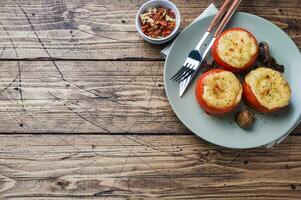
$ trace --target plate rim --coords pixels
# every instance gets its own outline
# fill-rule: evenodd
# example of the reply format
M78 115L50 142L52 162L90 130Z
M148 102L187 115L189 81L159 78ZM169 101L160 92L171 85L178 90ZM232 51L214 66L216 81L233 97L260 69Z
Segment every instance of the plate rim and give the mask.
M170 95L169 95L166 87L167 83L167 79L169 80L166 76L166 69L167 61L170 55L171 54L168 54L165 60L164 65L163 77L164 81L164 87L166 95L170 105L171 105L173 111L184 126L189 130L195 135L201 139L202 139L212 144L222 147L233 149L251 149L269 145L269 144L273 143L277 143L277 141L284 137L285 135L289 135L299 124L301 121L301 111L299 114L297 118L290 129L289 129L277 138L275 140L268 142L264 144L256 145L251 145L247 147L243 147L239 146L240 147L234 147L230 145L223 145L215 143L217 142L207 140L206 138L202 137L194 132L180 116L180 115L177 110L176 112L175 106L171 103ZM301 54L299 49L295 42L287 35L288 34L272 22L260 16L245 12L238 12L235 14L240 14L259 19L264 21L268 23L275 28L282 32L290 41L295 48L295 50L299 52ZM186 27L184 29L180 34L181 34L186 31L193 24L213 16L215 16L214 13L213 15L209 15L196 21L197 22L193 22ZM178 39L178 36L173 42L171 46L170 47L170 52L171 52L175 45Z

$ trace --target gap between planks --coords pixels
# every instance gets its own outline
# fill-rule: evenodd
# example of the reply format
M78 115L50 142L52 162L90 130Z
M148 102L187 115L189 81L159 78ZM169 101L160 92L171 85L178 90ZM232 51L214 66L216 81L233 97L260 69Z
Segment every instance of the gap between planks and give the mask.
M148 62L165 61L165 59L163 58L147 58L131 57L125 58L107 59L81 59L71 58L73 59L65 58L67 59L63 58L44 57L41 57L37 58L18 58L20 59L14 58L0 58L0 61L35 61L39 62L44 61L85 61L90 62L95 61L95 62L99 61L101 62L124 61L130 61L135 62L135 61L139 62L143 61Z

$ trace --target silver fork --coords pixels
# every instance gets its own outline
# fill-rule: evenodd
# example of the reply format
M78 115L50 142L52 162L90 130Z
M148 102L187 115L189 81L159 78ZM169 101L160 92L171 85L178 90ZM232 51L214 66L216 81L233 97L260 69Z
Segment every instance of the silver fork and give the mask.
M200 50L204 43L206 41L210 34L212 32L219 21L224 15L229 4L230 4L231 0L225 0L222 6L221 6L220 10L214 18L204 35L203 35L201 39L196 46L194 50L190 51L190 52L183 65L176 73L175 75L170 78L170 80L172 80L178 82L178 83L184 80L188 77L193 74L200 65L201 64L201 60L203 60Z

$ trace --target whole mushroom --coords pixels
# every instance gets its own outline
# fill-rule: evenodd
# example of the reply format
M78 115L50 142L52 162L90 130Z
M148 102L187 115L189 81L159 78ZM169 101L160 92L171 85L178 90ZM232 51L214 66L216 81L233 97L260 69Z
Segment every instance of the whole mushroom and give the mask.
M251 127L255 121L255 117L254 113L246 109L243 110L236 115L236 121L238 125L242 128L247 129Z
M260 42L259 45L259 56L258 54L260 61L261 59L263 63L266 63L270 57L269 47L267 42Z

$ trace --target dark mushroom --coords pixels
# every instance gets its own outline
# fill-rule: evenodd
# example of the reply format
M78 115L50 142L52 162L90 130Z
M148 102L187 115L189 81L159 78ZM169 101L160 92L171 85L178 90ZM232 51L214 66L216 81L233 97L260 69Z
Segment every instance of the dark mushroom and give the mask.
M275 59L272 57L270 55L269 47L267 42L263 42L259 43L259 53L258 57L259 61L261 61L265 66L266 67L276 70L282 73L284 72L284 66L277 63Z
M268 42L262 42L260 43L259 44L259 53L258 58L264 63L266 63L270 57L269 48L268 44L266 43Z
M284 66L277 63L275 59L272 57L270 57L265 64L266 64L266 66L271 68L282 73L284 72Z
M246 109L244 109L244 110L238 113L236 117L236 121L238 125L242 128L247 129L251 127L255 121L255 115L250 111Z

